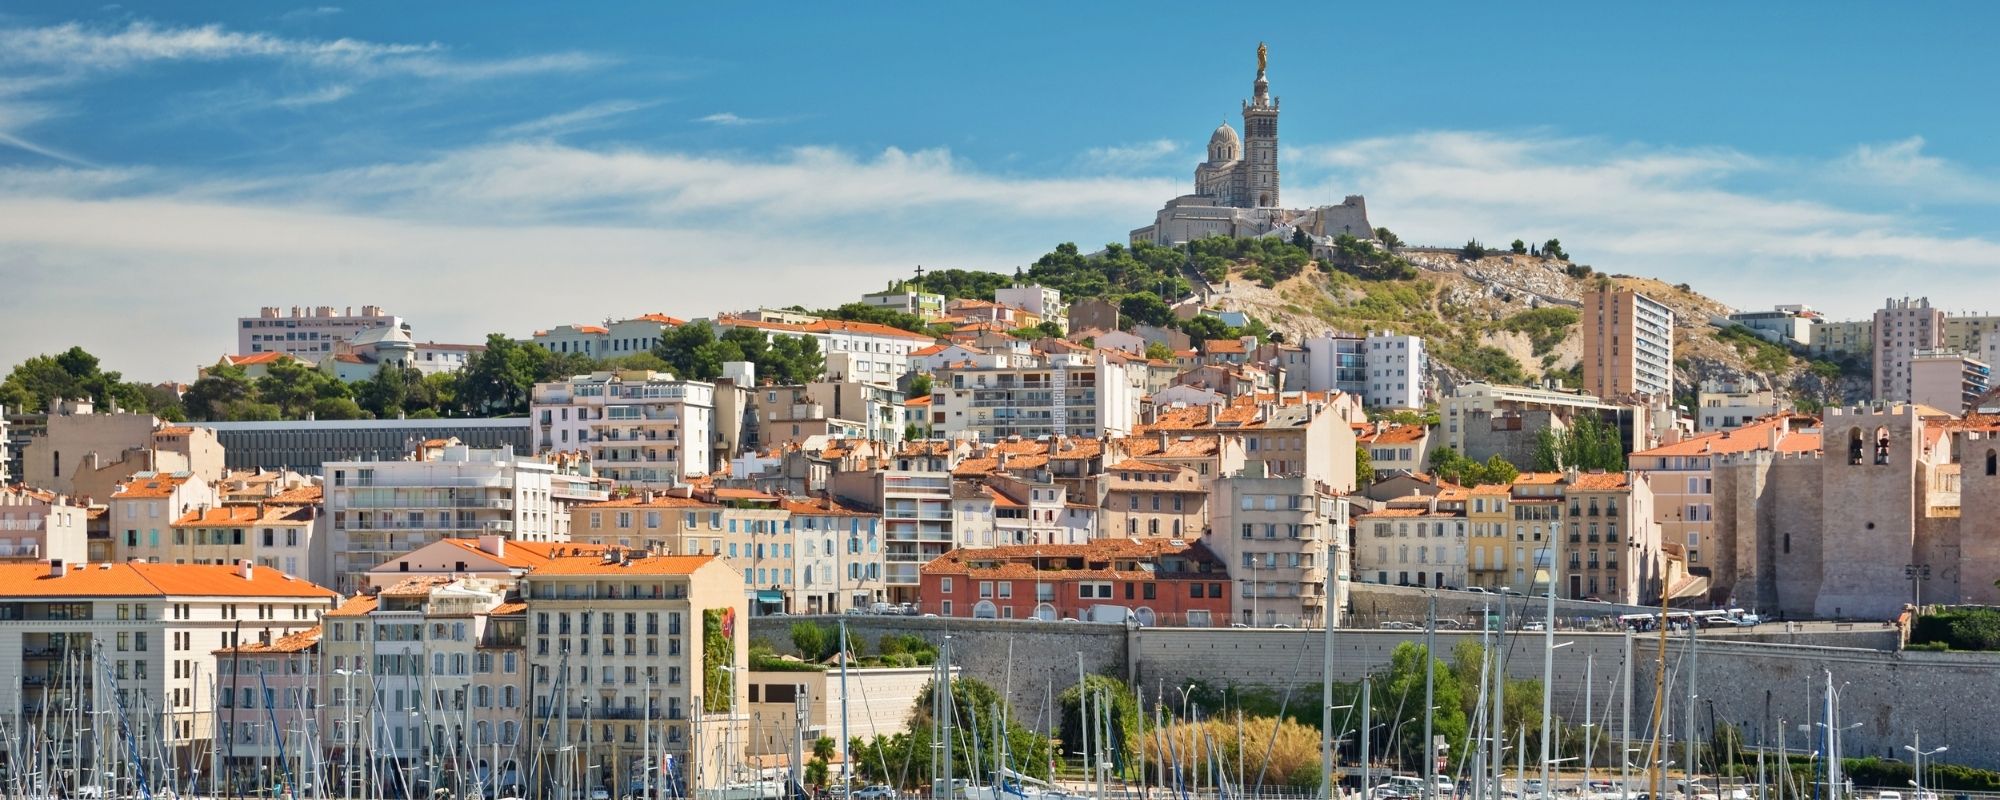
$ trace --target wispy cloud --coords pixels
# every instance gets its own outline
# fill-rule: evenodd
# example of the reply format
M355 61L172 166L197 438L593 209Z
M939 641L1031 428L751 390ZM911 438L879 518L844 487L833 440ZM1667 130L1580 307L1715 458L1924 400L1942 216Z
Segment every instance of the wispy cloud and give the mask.
M288 11L278 17L282 21L295 21L328 17L342 13L343 9L336 6L317 6L313 7L304 7Z
M658 103L624 100L614 100L594 103L570 111L553 114L501 128L497 133L503 137L526 137L551 136L603 127L610 124L613 118L650 107Z
M1853 183L1871 187L1891 189L1914 200L1987 203L2000 202L2000 180L1979 174L1964 166L1926 152L1927 141L1920 135L1884 144L1861 144L1834 163L1834 177Z
M64 72L120 70L151 62L210 62L243 59L280 60L318 68L344 70L365 74L474 79L513 76L528 73L585 69L603 63L600 58L580 53L542 54L494 60L453 59L447 56L445 47L437 43L383 43L349 38L327 39L292 38L268 33L235 31L215 24L191 27L166 27L147 22L133 22L121 29L106 29L73 22L45 27L0 29L0 64Z
M693 121L720 126L743 126L769 123L777 120L773 118L760 118L744 117L732 112L724 111L710 114L697 118Z
M1084 166L1112 170L1128 170L1155 167L1181 151L1179 145L1171 140L1159 139L1139 143L1093 148L1084 153L1083 162Z
M274 105L290 108L300 108L336 102L352 95L356 88L350 84L330 84L315 90L283 96L272 101Z

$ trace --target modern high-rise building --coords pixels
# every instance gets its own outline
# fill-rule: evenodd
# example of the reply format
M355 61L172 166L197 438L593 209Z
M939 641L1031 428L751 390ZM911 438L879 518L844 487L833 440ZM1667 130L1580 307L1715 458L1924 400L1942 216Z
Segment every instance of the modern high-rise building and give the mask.
M1873 339L1874 399L1886 401L1907 401L1911 399L1911 361L1918 352L1941 350L1945 344L1945 312L1931 305L1928 297L1913 299L1905 297L1888 299L1883 308L1876 311L1873 320Z
M1635 291L1606 288L1587 292L1582 297L1581 331L1583 340L1582 371L1585 390L1601 398L1610 399L1633 396L1670 397L1673 391L1674 315L1671 309Z
M1909 361L1910 401L1955 414L1963 413L1991 388L1991 368L1988 363L1955 350L1937 350L1916 352Z

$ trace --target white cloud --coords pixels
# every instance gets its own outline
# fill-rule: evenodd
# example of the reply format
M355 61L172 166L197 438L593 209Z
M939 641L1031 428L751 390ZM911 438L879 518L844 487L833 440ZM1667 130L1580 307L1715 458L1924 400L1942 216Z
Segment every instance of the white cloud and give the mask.
M377 75L408 75L438 78L481 79L540 72L578 70L597 65L602 59L578 53L545 54L483 61L446 59L442 44L380 43L348 38L326 40L294 38L265 33L233 31L214 24L191 27L164 27L136 21L121 29L104 29L73 22L44 27L0 29L0 63L63 72L120 70L151 62L211 62L242 59L282 60L314 67Z
M351 96L356 88L350 84L330 84L315 90L280 97L272 102L276 105L289 108L301 108L335 102Z
M1180 153L1180 148L1173 140L1159 139L1152 141L1105 147L1091 148L1083 155L1084 166L1110 170L1128 170L1153 167Z
M1912 136L1901 140L1879 145L1871 144L1859 145L1835 163L1835 177L1854 184L1892 190L1919 200L1989 203L2000 202L2000 181L1976 174L1968 168L1925 152L1927 142L1922 136Z
M1845 314L1863 314L1894 280L1944 266L1979 271L1970 290L2000 295L2000 244L1985 238L1951 235L1919 213L1869 211L1782 196L1785 188L1813 183L1811 174L1731 150L1617 146L1586 138L1458 132L1431 132L1305 149L1299 160L1330 172L1288 192L1288 199L1330 201L1344 194L1366 194L1374 223L1391 227L1407 241L1454 246L1473 236L1489 243L1559 237L1569 251L1600 269L1686 282L1725 301L1751 306L1777 302L1808 302ZM1735 187L1749 178L1782 185L1766 194Z
M318 6L314 7L305 7L289 11L279 16L280 21L295 21L333 16L343 12L342 8L335 6Z
M695 119L694 121L704 123L721 126L742 126L764 124L777 121L777 118L758 118L744 117L732 112L725 111L709 114Z
M546 116L501 128L497 133L504 137L521 137L552 136L609 125L612 118L647 108L656 103L622 100L614 100L594 103L569 111Z

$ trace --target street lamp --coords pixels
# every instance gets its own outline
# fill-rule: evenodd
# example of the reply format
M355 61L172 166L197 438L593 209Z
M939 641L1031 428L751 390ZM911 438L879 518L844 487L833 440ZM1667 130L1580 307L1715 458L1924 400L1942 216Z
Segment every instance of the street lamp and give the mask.
M1927 564L1917 564L1913 563L1905 565L1905 575L1912 585L1914 607L1921 608L1921 583L1929 580L1931 576L1931 566Z
M1913 734L1913 744L1902 747L1913 754L1913 771L1916 779L1911 782L1915 788L1916 800L1925 800L1923 763L1925 758L1948 751L1948 745L1926 751L1921 748L1921 742L1920 733Z

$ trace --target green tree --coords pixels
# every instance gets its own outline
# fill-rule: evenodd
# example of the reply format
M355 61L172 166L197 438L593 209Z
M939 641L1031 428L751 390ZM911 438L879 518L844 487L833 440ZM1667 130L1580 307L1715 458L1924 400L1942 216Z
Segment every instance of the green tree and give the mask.
M1121 319L1136 325L1163 326L1170 324L1174 319L1168 304L1155 294L1148 292L1137 292L1123 296L1119 303Z
M837 647L836 634L815 622L803 621L791 624L790 633L791 641L803 660L810 662L820 662L832 656Z
M930 375L920 373L911 377L908 387L905 394L907 399L915 399L930 396L933 391L933 382Z
M1369 450L1365 444L1357 444L1355 454L1355 464L1357 480L1365 484L1373 479L1374 471Z
M242 368L229 364L225 361L219 361L190 386L182 399L189 417L196 420L217 421L229 419L229 409L234 405L254 401L254 388Z
M1559 239L1551 238L1544 243L1541 249L1542 257L1560 260L1568 260L1569 256L1563 249Z
M1146 358L1163 361L1171 363L1176 359L1176 354L1170 346L1163 342L1156 341L1147 343L1144 354Z
M526 412L533 383L544 375L550 362L549 354L542 347L517 342L501 333L488 335L485 350L474 355L462 371L456 385L455 399L459 407L474 415L500 415Z
M258 402L276 406L284 419L302 419L312 412L320 400L349 398L348 388L335 377L303 362L291 359L278 359L266 365L265 374L254 382Z
M867 778L909 790L928 780L935 757L931 744L937 725L931 706L937 689L934 681L919 692L905 731L864 742L858 738L850 744L850 759L857 771ZM963 736L975 729L987 737L993 728L994 717L1003 707L997 692L985 683L967 677L951 680L952 718ZM1052 756L1050 740L1009 717L1003 720L1012 761L1010 768L1032 777L1047 779ZM990 764L975 764L970 746L953 750L957 774L976 775L990 769Z
M1626 463L1624 450L1618 429L1592 416L1579 416L1570 427L1559 431L1548 427L1538 433L1535 451L1535 468L1540 471L1559 471L1572 467L1585 471L1600 470L1608 472L1623 471Z
M1528 245L1522 240L1517 238L1513 240L1510 246L1510 252L1517 255L1524 255L1528 253Z
M819 380L825 372L825 362L820 352L817 339L809 336L778 336L771 340L758 361L759 373L770 375L780 383L790 385L802 384Z
M1374 232L1375 238L1388 248L1398 248L1403 246L1404 242L1395 234L1389 229L1385 227L1377 227Z
M371 415L352 399L345 397L330 397L317 400L313 406L313 417L322 420L348 420L369 419Z
M1100 702L1108 698L1111 705L1111 740L1117 743L1113 755L1117 764L1122 765L1137 743L1140 727L1140 714L1133 691L1121 681L1112 677L1092 674L1085 676L1082 686L1091 694L1091 705L1094 712ZM1058 703L1061 708L1060 739L1066 743L1078 743L1082 741L1084 723L1080 702L1081 695L1077 685L1073 685L1058 696Z
M378 418L390 419L406 410L411 391L411 380L407 373L416 373L416 383L421 387L422 375L417 370L399 367L393 364L384 363L378 367L376 374L369 379L354 385L353 392L359 405Z
M1433 732L1449 742L1463 741L1469 726L1464 697L1466 690L1453 666L1431 656L1420 643L1403 641L1393 652L1386 674L1380 677L1373 692L1375 719L1389 721L1397 734L1393 746L1399 749L1405 762L1422 763L1425 749L1423 735L1425 668L1430 668L1435 704L1439 707L1433 718Z
M1460 253L1461 257L1467 260L1475 260L1483 258L1487 255L1487 249L1475 239L1471 239L1461 249Z

